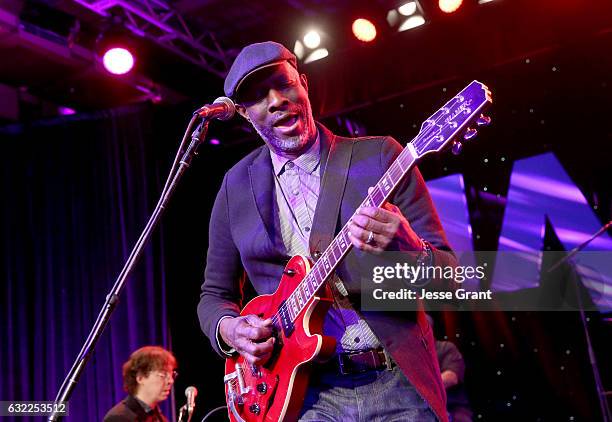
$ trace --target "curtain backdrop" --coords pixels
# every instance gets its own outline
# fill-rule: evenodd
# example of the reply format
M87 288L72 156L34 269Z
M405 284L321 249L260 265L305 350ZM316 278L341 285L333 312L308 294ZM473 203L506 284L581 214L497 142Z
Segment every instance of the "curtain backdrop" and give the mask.
M2 241L4 249L0 259L3 280L0 301L0 372L0 397L4 400L53 400L65 375L76 357L112 285L153 208L160 188L154 149L151 110L145 107L56 119L28 126L16 125L4 129L0 134L2 149ZM104 333L71 398L68 421L100 421L106 411L125 396L122 387L121 365L135 349L148 344L168 345L161 235L157 234L137 266ZM169 416L167 404L163 410Z

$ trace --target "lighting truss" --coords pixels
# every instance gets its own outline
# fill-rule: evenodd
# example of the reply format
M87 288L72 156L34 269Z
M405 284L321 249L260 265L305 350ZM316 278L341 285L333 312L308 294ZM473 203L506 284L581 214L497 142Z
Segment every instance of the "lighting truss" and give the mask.
M161 0L72 0L75 2L104 17L119 16L123 18L124 26L136 35L149 39L173 53L213 74L224 77L227 72L232 58L222 49L212 33L207 31L196 34L195 30L189 27L181 15L169 5Z

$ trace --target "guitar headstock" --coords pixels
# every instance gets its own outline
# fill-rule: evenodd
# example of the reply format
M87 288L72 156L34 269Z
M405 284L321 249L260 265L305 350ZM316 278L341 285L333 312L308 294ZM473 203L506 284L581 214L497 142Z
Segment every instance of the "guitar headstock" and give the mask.
M471 140L478 132L472 126L487 126L492 119L480 113L492 103L491 93L484 84L474 80L460 92L435 113L422 123L420 131L416 138L411 143L411 149L418 159L431 152L437 152L441 150L453 141L453 153L457 154L461 151L462 143L458 140L453 139L463 132L463 140Z

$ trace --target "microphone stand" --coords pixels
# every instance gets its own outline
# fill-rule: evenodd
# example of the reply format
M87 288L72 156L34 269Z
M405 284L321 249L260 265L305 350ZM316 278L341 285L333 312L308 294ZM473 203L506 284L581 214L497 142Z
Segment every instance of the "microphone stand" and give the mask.
M578 278L576 277L575 283L573 283L578 303L578 306L585 337L589 359L592 369L603 422L612 422L612 416L607 401L607 396L611 392L606 392L603 386L595 354L592 345L591 338L584 309L583 307L581 293L578 288ZM572 268L576 267L570 259L574 256L596 238L603 234L606 230L612 226L612 220L598 230L597 232L584 242L573 249L563 258L548 269L547 273L550 273L567 261Z
M121 293L127 279L131 274L134 266L142 254L144 247L148 242L154 230L157 226L165 209L181 178L190 165L193 158L197 153L197 148L203 141L206 135L209 121L204 119L192 134L193 129L200 116L195 112L191 119L181 142L168 177L157 204L139 238L133 248L111 290L107 296L106 300L82 348L62 384L55 399L55 403L67 403L72 394L87 363L92 355L96 345L110 318L117 305ZM57 409L48 418L49 422L57 421L62 416ZM191 141L186 149L185 148L191 132Z
M178 422L190 422L192 418L193 411L193 407L190 411L189 409L186 402L186 404L182 406L179 410L179 415ZM185 415L187 415L187 419L185 420L183 419Z
M183 418L187 409L187 404L184 405L180 407L179 412L178 422L184 422Z

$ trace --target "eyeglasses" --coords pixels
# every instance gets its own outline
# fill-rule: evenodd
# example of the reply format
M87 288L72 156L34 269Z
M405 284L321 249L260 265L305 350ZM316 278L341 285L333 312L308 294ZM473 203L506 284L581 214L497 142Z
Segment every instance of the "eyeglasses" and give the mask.
M170 372L166 371L156 371L156 375L164 379L164 381L166 381L175 380L178 375L178 371L174 370Z

